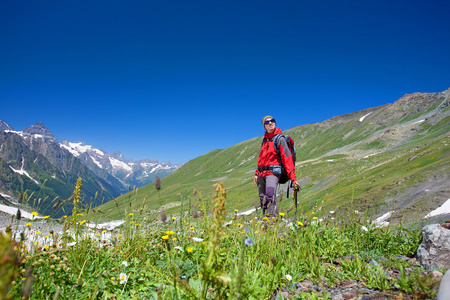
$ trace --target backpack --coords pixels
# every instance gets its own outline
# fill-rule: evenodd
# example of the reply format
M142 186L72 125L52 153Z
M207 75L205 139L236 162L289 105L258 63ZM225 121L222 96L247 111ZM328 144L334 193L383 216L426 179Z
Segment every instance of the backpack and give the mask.
M293 163L295 169L296 157L296 151L294 143L294 140L289 135L277 134L272 138L274 145L274 147L277 153L279 158L279 162L283 172L282 173L279 179L279 184L283 184L289 181L288 175L287 175L284 167L280 158L279 145L279 141L281 137L284 137L286 141L288 147L292 155ZM263 142L263 144L265 139L264 137Z

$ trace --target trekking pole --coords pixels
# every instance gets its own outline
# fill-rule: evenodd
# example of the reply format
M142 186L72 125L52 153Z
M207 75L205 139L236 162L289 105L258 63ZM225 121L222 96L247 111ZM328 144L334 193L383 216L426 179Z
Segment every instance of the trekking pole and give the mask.
M299 185L295 184L293 184L293 197L295 208L295 217L296 217L295 219L297 220L297 210L298 206L297 195L301 188Z

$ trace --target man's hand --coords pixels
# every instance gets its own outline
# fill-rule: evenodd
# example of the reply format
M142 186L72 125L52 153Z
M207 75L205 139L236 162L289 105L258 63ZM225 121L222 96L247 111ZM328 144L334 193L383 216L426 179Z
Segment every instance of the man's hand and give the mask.
M254 184L257 185L258 176L256 174L254 177Z

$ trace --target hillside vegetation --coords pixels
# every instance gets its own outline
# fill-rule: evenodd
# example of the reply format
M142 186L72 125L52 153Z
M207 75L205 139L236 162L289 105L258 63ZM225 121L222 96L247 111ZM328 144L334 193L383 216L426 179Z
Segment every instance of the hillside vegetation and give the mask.
M320 214L327 214L329 210L352 209L375 216L394 209L393 222L405 218L423 217L432 209L440 205L450 197L449 178L450 109L449 104L450 89L440 93L420 93L408 94L393 103L335 117L322 122L295 127L283 131L295 139L297 154L296 173L302 188L299 198L300 209L307 213L319 206L323 208ZM200 197L210 197L214 189L213 184L220 182L228 189L228 212L240 211L253 208L258 203L257 190L252 181L262 137L256 137L225 149L217 149L188 162L176 172L162 179L162 188L158 191L151 184L128 193L99 207L103 219L121 219L126 212L140 208L149 213L165 211L168 215L186 212L192 205L201 206ZM282 187L279 194L281 212L291 209L293 205L292 199L287 199Z

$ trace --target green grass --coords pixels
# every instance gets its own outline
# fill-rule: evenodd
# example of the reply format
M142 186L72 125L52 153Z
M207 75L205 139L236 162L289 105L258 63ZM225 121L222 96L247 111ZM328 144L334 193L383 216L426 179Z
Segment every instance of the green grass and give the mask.
M321 204L314 205L314 213L306 214L282 211L279 217L271 219L263 218L257 213L247 216L237 216L235 211L227 215L228 203L232 200L221 184L215 184L215 197L204 197L200 206L200 215L197 219L186 213L163 222L159 221L159 214L147 214L145 204L120 213L125 223L108 238L105 232L87 230L85 219L97 220L100 214L92 210L88 212L75 208L72 216L65 218L63 235L51 235L43 239L45 244L31 243L31 247L25 247L25 240L15 237L19 244L2 246L1 250L14 247L19 264L10 266L13 270L10 297L17 299L24 296L30 299L230 299L266 299L282 286L295 293L294 283L308 279L325 289L334 287L344 280L358 280L368 287L383 290L397 286L405 295L433 297L438 283L429 283L425 270L397 256L413 256L420 242L420 227L400 225L380 228L367 221L366 216L347 210L338 210L330 215L325 214ZM328 297L327 293L316 292L312 293L297 292L297 299L324 299ZM41 233L35 232L34 223L30 223L28 228L30 239L37 239ZM402 277L389 276L388 271L395 268L403 271ZM80 183L73 198L76 203L80 193ZM367 263L373 258L382 264L378 266ZM198 201L200 195L196 194L191 201Z

